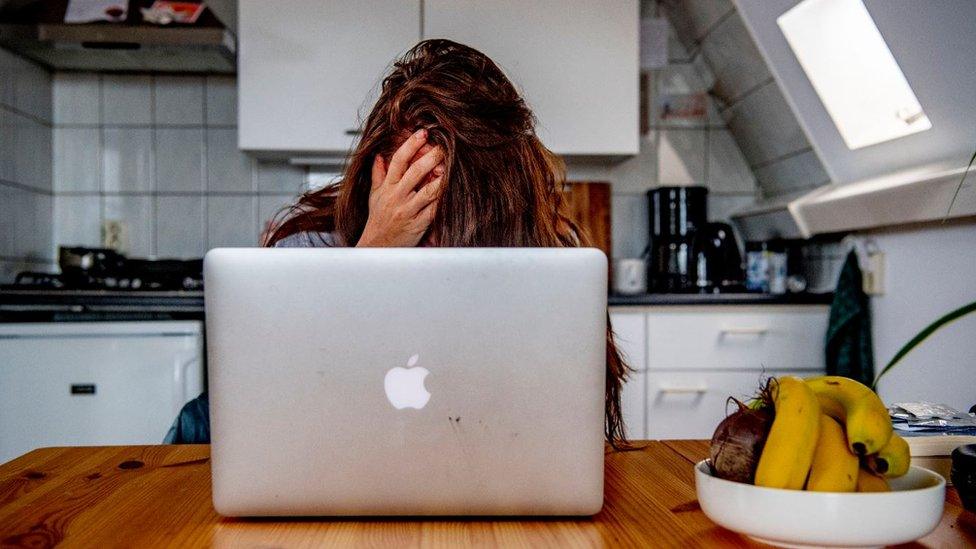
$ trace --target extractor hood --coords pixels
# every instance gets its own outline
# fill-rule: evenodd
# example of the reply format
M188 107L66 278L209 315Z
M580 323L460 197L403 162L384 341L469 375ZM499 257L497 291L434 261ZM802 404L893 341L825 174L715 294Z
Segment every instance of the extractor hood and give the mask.
M755 205L732 216L747 240L764 240L772 238L808 238L816 235L845 232L953 218L976 216L976 167L971 168L962 188L958 187L966 172L966 163L958 159L942 161L921 167L898 171L881 176L854 182L829 184L813 190L760 202Z
M38 0L34 1L10 1L0 4L0 45L50 68L60 70L86 70L116 72L236 73L236 39L233 33L207 8L193 24L152 25L143 21L140 8L151 6L151 1L130 0L127 20L119 23L106 22L69 24L63 23L68 0Z

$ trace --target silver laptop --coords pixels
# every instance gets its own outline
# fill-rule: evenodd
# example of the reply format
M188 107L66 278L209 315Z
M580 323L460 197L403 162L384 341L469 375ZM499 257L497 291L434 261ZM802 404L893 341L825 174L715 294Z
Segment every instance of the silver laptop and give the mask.
M511 515L590 515L599 511L603 501L605 351L607 258L597 249L426 249L215 249L205 256L205 290L212 443L213 503L218 513L229 516Z

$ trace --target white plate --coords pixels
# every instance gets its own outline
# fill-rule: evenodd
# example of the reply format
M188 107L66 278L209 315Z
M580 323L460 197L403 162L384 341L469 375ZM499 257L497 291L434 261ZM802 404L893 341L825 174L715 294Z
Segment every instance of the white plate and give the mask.
M712 475L707 461L703 460L694 467L698 500L706 516L719 525L763 542L786 547L871 547L911 542L928 534L937 526L943 513L946 481L939 474L913 465L906 475L889 481L892 491L883 493L830 493L768 488L720 479Z

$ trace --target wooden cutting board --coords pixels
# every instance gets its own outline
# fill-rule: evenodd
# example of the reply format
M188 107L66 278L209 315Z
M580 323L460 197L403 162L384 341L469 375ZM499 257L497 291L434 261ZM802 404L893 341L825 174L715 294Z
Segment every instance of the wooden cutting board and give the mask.
M599 248L610 258L612 250L611 229L611 193L610 184L606 182L593 182L575 181L566 183L563 192L569 215L582 229L586 231L593 245Z

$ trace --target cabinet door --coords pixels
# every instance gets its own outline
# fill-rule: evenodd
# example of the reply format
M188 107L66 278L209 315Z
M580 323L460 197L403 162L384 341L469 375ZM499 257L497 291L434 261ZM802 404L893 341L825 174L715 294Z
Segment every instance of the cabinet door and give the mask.
M646 374L645 315L641 313L631 313L611 312L610 317L611 324L615 337L615 341L619 350L630 367L634 369L624 386L621 395L622 412L627 436L632 439L646 439Z
M239 0L239 147L245 150L286 153L295 152L346 152L354 142L360 123L371 109L384 73L394 59L417 42L420 34L420 0L291 0L285 3L262 0Z
M0 335L0 463L36 448L46 446L159 444L182 406L204 390L202 335L181 333L175 327L172 334L127 333L111 334L96 325L90 333L46 335L42 333L13 336Z
M648 395L647 404L647 423L648 439L710 439L720 421L735 408L733 403L727 403L729 395L743 401L755 394L762 380L769 376L796 375L803 377L822 374L821 370L793 372L774 371L764 372L758 370L737 372L721 371L651 371L647 374Z
M523 93L538 120L537 133L548 148L559 154L636 154L638 150L638 84L639 10L637 0L615 0L611 2L595 2L590 0L424 0L424 38L448 38L480 50L493 59Z

